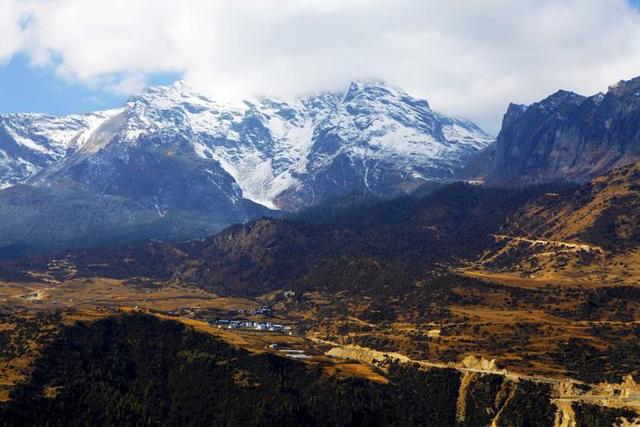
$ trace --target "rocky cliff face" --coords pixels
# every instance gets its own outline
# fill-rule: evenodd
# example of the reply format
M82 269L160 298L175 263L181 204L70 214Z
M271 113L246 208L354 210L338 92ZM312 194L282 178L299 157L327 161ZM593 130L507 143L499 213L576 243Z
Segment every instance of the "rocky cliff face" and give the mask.
M622 81L610 88L606 94L598 94L588 97L565 91L559 91L541 101L528 106L511 104L504 117L502 128L496 141L492 165L488 173L487 181L493 183L513 184L557 180L571 180L583 182L621 166L640 159L640 77L629 81Z

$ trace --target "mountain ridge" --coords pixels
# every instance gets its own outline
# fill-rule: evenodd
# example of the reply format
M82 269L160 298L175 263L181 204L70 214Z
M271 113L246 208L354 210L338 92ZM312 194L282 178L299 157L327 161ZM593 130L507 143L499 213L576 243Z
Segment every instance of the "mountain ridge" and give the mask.
M0 247L32 246L37 250L62 250L70 245L95 245L96 233L126 241L136 238L191 239L212 234L229 225L276 214L275 210L294 211L358 191L386 199L408 193L428 181L451 181L466 159L493 140L472 122L444 116L431 110L429 104L388 85L374 81L353 82L344 93L323 93L292 101L258 98L232 103L214 100L181 81L169 86L151 87L116 110L60 118L35 114L0 115L0 184L13 187L9 193L0 192L0 212L8 218L0 227ZM67 219L75 215L61 215L67 197L85 214L70 225ZM118 222L128 225L129 238L118 229ZM25 184L44 191L32 191L16 184ZM136 227L146 231L138 234ZM53 234L48 230L62 230Z
M583 96L570 91L560 90L538 102L528 105L510 104L504 116L501 130L494 144L491 163L484 171L484 180L492 184L509 185L554 180L570 180L582 183L619 167L640 160L640 77L627 81L621 81L610 87L606 93L600 93L590 96Z
M62 181L65 162L77 163L116 143L123 146L135 144L139 138L172 129L189 139L190 148L198 157L217 161L225 172L232 176L247 199L271 208L298 209L330 196L340 195L341 189L334 191L317 182L325 181L349 190L369 190L378 195L398 194L403 183L386 181L416 181L452 179L463 158L485 146L493 139L470 121L446 117L432 111L427 101L413 98L404 92L381 82L369 81L354 81L344 93L323 93L289 102L277 99L257 98L235 103L219 102L197 92L186 82L179 81L170 86L151 87L141 94L133 97L121 108L98 114L103 122L84 126L84 135L76 140L57 144L70 151L51 160L55 165L51 168L41 162L33 167L40 170L25 180L30 184L45 185ZM10 121L14 116L2 115L0 121ZM24 116L37 123L39 115ZM87 116L69 116L79 121ZM17 182L16 177L4 184Z

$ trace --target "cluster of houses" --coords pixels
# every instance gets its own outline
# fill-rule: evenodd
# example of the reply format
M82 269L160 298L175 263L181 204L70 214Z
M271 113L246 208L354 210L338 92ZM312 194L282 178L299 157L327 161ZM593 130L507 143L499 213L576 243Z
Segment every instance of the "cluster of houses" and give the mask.
M229 320L222 319L209 322L213 325L221 329L223 328L228 329L248 329L275 332L282 332L292 334L292 327L288 325L275 324L270 322L259 322L236 320Z

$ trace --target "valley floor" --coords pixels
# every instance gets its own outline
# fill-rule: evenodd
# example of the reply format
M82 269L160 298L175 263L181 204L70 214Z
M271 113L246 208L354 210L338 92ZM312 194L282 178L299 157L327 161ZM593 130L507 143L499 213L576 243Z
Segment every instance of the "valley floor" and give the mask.
M0 359L0 400L8 400L13 386L28 380L33 364L63 326L126 313L142 312L167 320L176 321L255 353L270 353L320 367L328 376L342 378L358 377L381 383L389 382L386 370L392 361L416 365L423 369L453 369L461 375L462 383L495 376L513 384L530 383L548 386L550 398L558 413L556 425L572 425L568 420L575 416L572 408L581 405L640 412L640 389L632 379L640 374L640 286L587 286L485 271L461 271L456 275L435 277L423 285L429 289L427 293L419 286L407 295L412 302L347 294L277 292L254 298L221 297L200 288L177 281L162 282L141 278L122 280L102 278L66 278L51 274L31 283L0 282L0 338L3 344ZM286 325L288 329L275 331L235 328L228 321L265 325ZM465 405L458 402L458 412L465 413ZM376 312L387 306L390 312Z

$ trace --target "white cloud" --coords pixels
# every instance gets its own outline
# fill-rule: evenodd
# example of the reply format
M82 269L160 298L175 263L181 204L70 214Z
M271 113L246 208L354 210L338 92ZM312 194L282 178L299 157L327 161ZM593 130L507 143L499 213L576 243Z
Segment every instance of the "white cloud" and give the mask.
M146 76L154 72L173 71L223 97L261 93L282 96L298 95L319 90L344 88L350 79L382 78L428 100L436 109L468 117L495 132L508 102L532 102L561 87L589 94L605 89L612 82L640 74L640 14L624 0L267 0L118 0L102 1L80 0L0 0L0 60L19 50L28 53L35 64L54 67L62 78L105 87L119 92L138 91ZM20 29L25 7L30 13L26 32Z
M22 25L26 16L26 11L22 5L15 1L0 0L0 64L10 59L12 55L21 49L23 46L24 33L23 35Z

